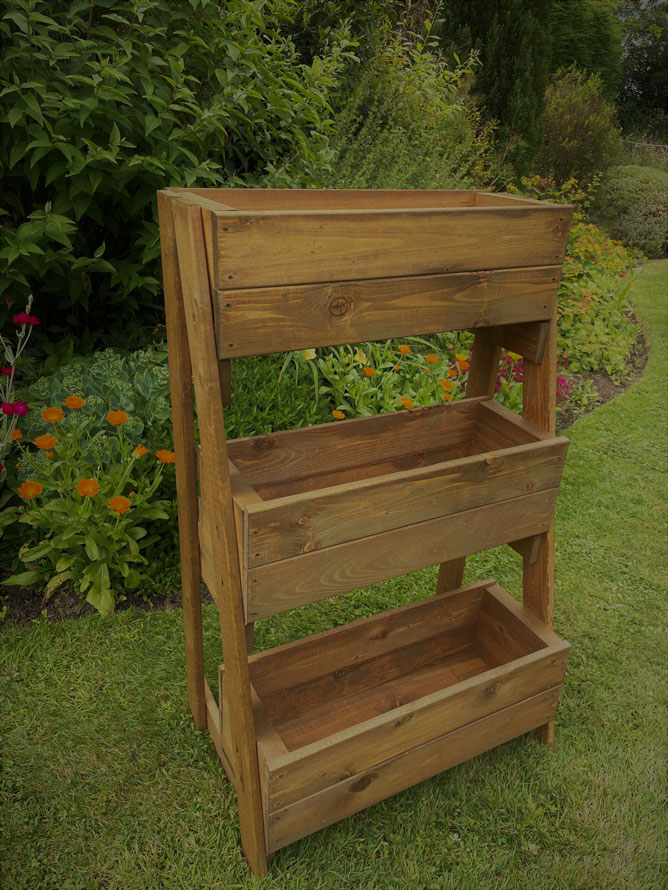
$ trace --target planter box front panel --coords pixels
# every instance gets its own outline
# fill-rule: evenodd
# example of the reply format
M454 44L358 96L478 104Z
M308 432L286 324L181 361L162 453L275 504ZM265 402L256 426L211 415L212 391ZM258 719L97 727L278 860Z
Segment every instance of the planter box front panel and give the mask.
M487 581L320 634L248 659L254 688L269 849L275 849L542 723L553 716L570 648L497 585Z
M236 469L232 478L247 622L476 551L545 533L551 520L568 444L565 438L551 438L486 397L429 408L343 422L230 442L229 453ZM208 539L205 521L204 544Z

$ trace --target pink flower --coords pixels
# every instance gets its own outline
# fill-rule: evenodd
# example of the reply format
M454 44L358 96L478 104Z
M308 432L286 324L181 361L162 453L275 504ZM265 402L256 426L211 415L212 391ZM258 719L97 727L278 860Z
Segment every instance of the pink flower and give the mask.
M14 403L1 402L0 405L0 409L4 415L12 415L16 414L15 405Z
M0 374L7 376L11 376L13 370L9 367L3 367L1 368L0 369Z
M4 466L1 462L0 465L0 475L3 472Z
M18 415L26 415L29 410L28 404L22 401L18 401L14 403L14 413Z
M13 316L13 321L18 324L25 325L37 325L41 323L38 317L34 315L26 313L25 311L22 311Z

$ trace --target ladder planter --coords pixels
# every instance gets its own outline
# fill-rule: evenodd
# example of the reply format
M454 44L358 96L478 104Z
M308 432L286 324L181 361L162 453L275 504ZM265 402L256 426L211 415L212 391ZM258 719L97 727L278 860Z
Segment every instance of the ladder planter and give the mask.
M531 729L551 744L554 715L570 647L553 633L553 512L569 441L555 435L556 293L573 208L479 191L343 191L172 189L158 193L174 423L189 701L197 726L207 727L239 800L242 846L252 870L261 875L276 849ZM230 361L233 357L459 329L476 331L466 395L460 402L226 441L222 407L229 403ZM258 619L438 563L441 568L434 597L254 655L251 628ZM511 545L523 559L523 605L490 580L461 589L466 555L498 545ZM202 577L219 609L224 661L215 697L204 678L199 588ZM509 411L492 400L501 346L524 355L524 416ZM193 384L202 443L194 444Z

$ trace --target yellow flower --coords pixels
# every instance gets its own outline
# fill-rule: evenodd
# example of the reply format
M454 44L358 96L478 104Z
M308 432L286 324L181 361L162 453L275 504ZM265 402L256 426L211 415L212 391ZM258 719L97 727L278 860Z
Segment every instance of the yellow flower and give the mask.
M69 396L64 400L63 404L72 410L76 410L86 405L86 401L82 398L73 394L73 396Z
M515 361L516 361L522 358L519 354L512 352L508 352L508 356Z
M126 422L129 418L128 414L121 410L114 410L109 412L106 416L106 420L110 423L118 426Z
M18 487L18 492L21 497L25 499L31 499L41 494L42 492L42 485L35 481L25 481Z
M42 418L48 422L53 423L58 422L64 418L64 412L59 408L49 407L42 411L41 414Z
M367 355L362 349L358 348L354 354L354 360L363 364L367 363Z
M315 359L316 355L316 353L315 349L307 349L303 350L303 355L305 359L310 361L311 360Z
M345 417L345 413L337 409L336 409L331 412L333 416L337 419L344 419Z

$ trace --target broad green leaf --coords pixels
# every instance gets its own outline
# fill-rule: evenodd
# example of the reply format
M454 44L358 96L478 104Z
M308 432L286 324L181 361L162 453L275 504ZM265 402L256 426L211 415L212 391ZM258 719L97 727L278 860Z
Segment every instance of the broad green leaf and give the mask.
M39 571L29 571L11 576L0 583L3 586L15 585L18 586L29 586L37 584L43 576Z

